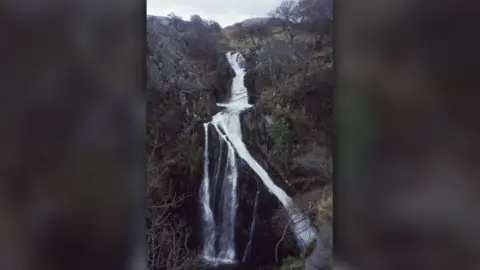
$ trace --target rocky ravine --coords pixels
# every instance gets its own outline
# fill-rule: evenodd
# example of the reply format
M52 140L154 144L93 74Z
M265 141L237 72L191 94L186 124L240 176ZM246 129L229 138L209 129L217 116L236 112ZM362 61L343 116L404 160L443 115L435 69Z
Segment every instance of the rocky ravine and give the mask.
M215 34L210 32L201 36L194 28L187 24L183 29L165 23L164 19L151 16L147 20L147 91L148 97L147 120L148 143L147 147L148 179L148 198L149 216L147 222L149 226L149 246L160 245L164 247L157 250L151 250L149 265L150 269L180 269L189 265L185 262L194 256L184 248L185 244L193 250L197 243L191 224L198 223L198 208L196 198L202 177L203 123L209 120L217 110L216 102L220 102L228 96L229 86L234 75L223 52L218 49ZM176 250L171 246L175 244L181 246ZM208 51L197 51L204 49Z
M229 66L224 53L238 47L239 42L234 46L224 40L225 33L199 27L183 21L178 25L165 23L165 18L148 17L147 22L147 75L149 144L147 148L149 168L149 245L164 243L160 251L150 251L150 269L181 269L188 266L185 261L172 259L170 246L177 234L191 250L198 249L197 228L190 224L198 224L198 207L196 198L202 177L203 139L203 123L208 122L218 109L215 104L227 99L234 72ZM288 44L281 40L270 39L270 47L259 50L242 49L246 62L245 85L249 91L250 101L256 106L242 114L242 130L247 146L255 158L266 168L279 186L292 196L302 208L307 209L311 204L326 199L331 192L324 192L331 181L331 143L333 139L331 121L332 72L328 59L331 50L324 48L314 52L315 56L308 59L311 67L305 74L292 70L299 67L292 64ZM285 256L306 256L295 251L292 236L288 234L283 241L276 245L282 236L285 220L281 213L272 213L272 209L279 207L266 196L261 196L257 238L252 245L251 253L255 255L269 250L266 261L257 255L250 258L254 264L266 266L274 260L278 260L277 265L286 263ZM237 216L237 238L241 246L246 238L250 221L243 217L250 217L258 188L254 173L240 169L241 178L245 179L239 188L241 200L240 207L244 213ZM307 269L317 269L330 255L331 240L330 221L322 219L316 223L322 226L311 257L321 254L323 259L309 260L306 264ZM286 70L295 75L278 77L289 89L279 89L271 80L271 59L278 59L276 70ZM182 249L177 257L194 258L194 254ZM169 222L158 224L154 221L159 217L168 217ZM160 257L169 257L168 262L158 263ZM157 210L166 205L172 205L168 211ZM330 206L317 204L317 208ZM163 230L165 234L161 237L157 236ZM216 140L212 133L210 141ZM177 227L182 233L175 233ZM312 219L316 216L313 208Z
M284 266L311 269L322 269L330 264L332 241L332 221L331 216L332 204L330 187L333 171L332 151L333 147L333 68L331 39L327 37L315 44L311 44L314 34L307 31L297 31L293 43L285 38L282 31L274 26L261 26L257 28L239 26L235 29L230 28L221 41L241 49L246 59L245 67L247 72L245 80L250 102L255 104L253 108L242 115L245 143L256 159L264 162L272 175L277 179L277 184L293 196L300 208L311 209L312 203L316 209L314 214L319 233L314 249L310 251L312 255L300 254L300 260L285 261ZM278 224L284 224L281 216L279 220L273 220ZM280 246L284 246L292 240L282 241ZM327 212L329 215L318 214ZM250 35L241 35L242 32Z

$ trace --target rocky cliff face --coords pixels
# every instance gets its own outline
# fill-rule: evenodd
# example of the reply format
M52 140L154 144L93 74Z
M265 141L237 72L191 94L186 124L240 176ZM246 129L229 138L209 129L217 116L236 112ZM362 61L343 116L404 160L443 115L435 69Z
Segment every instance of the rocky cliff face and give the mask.
M309 65L307 72L304 67L295 67L295 63L300 61L291 60L285 44L280 43L267 50L252 51L247 53L245 84L251 100L256 106L243 117L247 127L258 134L252 138L257 138L249 147L258 149L283 178L301 182L306 178L311 178L312 183L328 182L332 175L333 123L333 112L332 108L333 92L333 72L330 61L324 61L332 51L327 51L314 52L314 56L305 61L304 65Z
M290 194L302 209L314 213L323 211L308 208L311 204L324 199L325 187L331 184L332 170L332 114L333 76L331 56L331 47L314 44L308 41L310 34L304 33L300 42L289 43L285 40L275 38L283 35L273 26L261 46L245 47L245 39L226 42L220 33L199 28L186 22L169 23L150 16L147 20L147 68L149 156L149 206L175 205L162 215L169 215L170 223L162 225L161 229L174 236L179 229L185 236L201 228L197 226L183 226L182 220L189 224L199 224L199 208L196 196L202 177L204 134L203 126L218 110L215 103L227 100L234 71L230 68L224 53L232 48L238 48L244 53L246 73L245 80L250 102L256 106L241 115L242 131L245 144L253 156L270 174L278 186ZM242 257L245 252L250 263L256 267L262 265L282 264L286 256L307 256L296 251L293 235L281 236L286 224L286 219L274 209L282 208L263 186L247 165L239 161L239 206L236 235L238 250ZM321 230L313 254L327 254L331 245L321 239L331 239L329 230ZM169 252L168 241L173 237L164 235L162 240L151 237L149 245L167 242L162 254L150 256L163 256ZM158 233L160 229L153 219L163 214L151 206L150 231ZM198 239L179 237L193 249L198 248ZM250 236L250 228L254 212L257 218L254 235ZM216 132L209 132L209 141L219 141ZM213 147L210 152L211 158L219 155L222 151ZM192 258L191 254L180 253L179 258ZM322 262L310 261L310 265L317 265ZM254 209L258 194L258 205Z
M235 32L236 31L248 33L249 29L243 29L239 26L235 29L228 29L232 33L226 40L240 48L246 59L245 65L246 71L244 82L248 90L250 103L255 103L254 107L242 114L243 133L247 147L257 160L263 160L278 185L292 196L301 209L310 212L323 212L325 209L311 211L311 204L321 208L321 202L328 199L330 195L325 195L331 183L333 171L332 153L333 147L333 112L332 108L333 92L332 46L327 42L311 42L313 34L306 32L296 32L293 42L282 36L284 32L271 26L263 30L263 36L245 37ZM284 260L292 250L288 243L293 241L287 237L279 246L280 257L286 267L314 269L321 269L329 264L331 253L331 222L325 222L321 217L316 223L319 233L317 240L308 254L295 254L299 260ZM282 231L284 222L274 218L271 229L275 243L280 238L275 231Z
M195 228L187 224L197 224L198 206L196 196L202 178L203 150L203 123L211 120L217 109L215 104L227 98L230 84L234 74L223 52L218 49L215 33L211 32L200 35L188 22L182 30L172 24L166 24L164 19L151 16L147 20L147 92L148 96L147 123L149 140L147 160L148 164L149 228L150 234L160 236L149 238L149 245L163 243L166 248L150 255L162 263L152 263L149 269L177 269L179 263L183 263L194 256L183 250L177 252L176 257L183 257L183 261L171 259L168 255L175 251L168 246L169 241L184 241L193 248L196 244L195 238L188 237ZM169 219L160 225L154 221L168 215Z

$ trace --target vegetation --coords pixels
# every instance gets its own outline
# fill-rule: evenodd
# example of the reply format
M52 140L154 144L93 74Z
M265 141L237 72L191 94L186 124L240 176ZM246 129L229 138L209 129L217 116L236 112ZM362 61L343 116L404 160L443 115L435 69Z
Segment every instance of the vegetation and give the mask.
M312 170L307 174L317 173L316 180L330 180L332 175L331 153L333 137L333 69L331 40L332 17L331 13L332 2L324 0L303 0L298 2L284 1L271 13L272 18L283 23L281 27L266 24L229 30L224 36L224 41L232 45L238 45L250 61L250 65L247 64L246 84L252 95L256 97L255 111L258 116L270 115L271 123L267 125L267 132L273 143L269 148L270 155L282 164L283 173L294 181L299 170ZM299 180L306 178L298 175ZM260 117L257 121L263 121Z
M224 34L224 41L244 52L251 64L247 68L246 84L250 91L256 98L255 110L258 117L254 121L262 122L265 115L269 117L265 132L270 139L270 144L264 153L271 162L280 165L275 168L298 189L296 199L302 205L305 213L312 216L318 229L331 222L332 200L331 196L324 197L318 192L313 196L304 195L309 190L324 190L331 182L333 171L332 153L333 129L333 112L332 107L333 95L332 28L333 22L332 1L324 0L302 0L297 2L285 0L274 10L270 13L271 18L281 24L273 26L267 24L231 29ZM303 269L313 248L314 242L311 249L306 249L297 257L284 258L282 269ZM295 241L292 235L285 235L284 229L288 221L283 214L277 214L274 218L279 225L278 235L282 240L281 244L287 248ZM315 246L329 249L329 244Z
M218 23L203 20L198 16L192 16L190 22L183 21L174 14L170 14L169 25L157 24L154 20L147 25L147 69L148 73L147 84L148 103L147 114L148 141L147 150L148 208L148 269L194 269L201 264L195 251L190 249L188 244L192 234L192 225L188 222L187 201L191 198L200 182L187 181L191 179L201 179L202 152L199 131L195 128L211 115L210 105L215 101L212 96L219 86L214 73L218 66L218 37L219 27Z
M228 76L221 74L221 46L240 50L247 58L245 83L251 96L256 99L251 127L265 126L262 136L270 138L268 145L257 145L278 173L293 184L297 194L294 198L318 228L331 221L332 202L330 192L324 192L331 187L332 169L333 114L332 107L333 91L332 34L332 2L328 0L301 0L297 2L285 1L271 12L269 21L245 27L238 25L222 30L217 22L207 21L196 15L185 21L171 13L168 26L149 27L147 35L149 45L147 59L149 105L148 110L148 123L149 143L147 148L149 212L148 223L149 269L193 269L201 267L196 253L188 244L193 229L188 222L187 203L200 185L202 170L201 124L214 114L213 107L220 91L228 88ZM315 242L297 256L288 258L278 258L278 264L283 264L282 269L298 269L303 266L318 246ZM285 232L286 220L279 213L274 219L278 226L279 247L290 246L294 240ZM272 265L261 269L276 269Z

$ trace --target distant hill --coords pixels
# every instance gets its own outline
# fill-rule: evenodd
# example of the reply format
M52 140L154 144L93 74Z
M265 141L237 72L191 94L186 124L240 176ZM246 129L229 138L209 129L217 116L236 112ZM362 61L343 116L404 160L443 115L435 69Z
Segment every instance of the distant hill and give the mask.
M260 17L258 18L250 18L245 20L239 23L243 25L242 26L246 27L255 25L259 24L263 24L267 23L270 19L269 17Z
M230 29L240 27L249 27L257 25L267 25L273 27L277 26L281 26L281 24L280 20L274 18L268 17L257 17L255 18L250 18L234 24L223 28L224 29ZM151 15L147 14L147 20L151 23L158 23L162 25L168 25L171 19L169 17L165 16L161 16ZM181 21L187 22L190 20L183 20Z
M256 18L250 18L234 24L229 26L225 27L225 29L229 29L239 27L249 27L257 25L279 26L281 25L281 24L280 20L274 18L268 17L258 17Z

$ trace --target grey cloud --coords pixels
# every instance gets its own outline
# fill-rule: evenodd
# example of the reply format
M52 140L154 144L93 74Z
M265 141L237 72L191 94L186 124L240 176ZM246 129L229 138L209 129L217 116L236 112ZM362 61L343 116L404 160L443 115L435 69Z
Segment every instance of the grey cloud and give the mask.
M234 1L230 0L164 0L147 0L147 14L154 15L162 15L164 16L172 12L187 19L193 14L197 14L203 17L217 21L224 27L243 20L254 17L262 17L267 15L267 13L277 6L282 0L238 0Z

